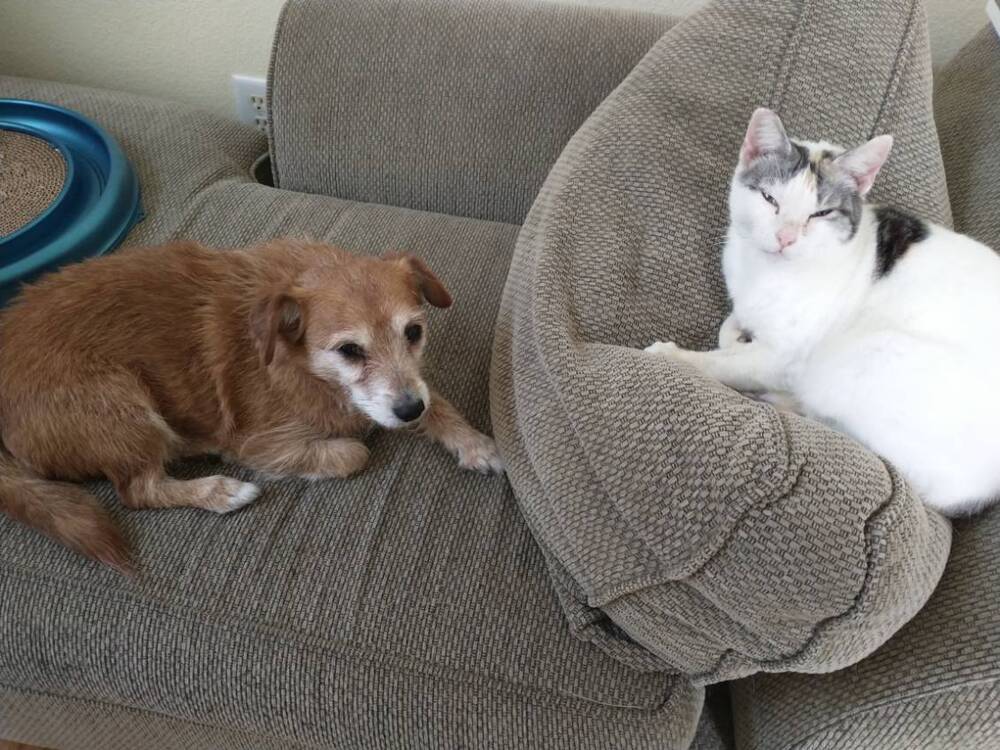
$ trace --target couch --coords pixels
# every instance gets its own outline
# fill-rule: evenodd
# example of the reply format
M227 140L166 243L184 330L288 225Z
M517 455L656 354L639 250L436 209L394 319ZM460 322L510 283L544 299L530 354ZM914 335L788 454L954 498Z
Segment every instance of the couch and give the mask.
M232 516L216 517L194 510L128 512L103 482L92 485L134 545L141 575L128 581L0 517L0 737L62 750L439 747L444 748L935 748L1000 746L998 674L1000 513L950 524L899 489L898 509L869 524L879 508L866 506L839 527L809 517L801 529L776 521L765 507L750 550L734 556L716 580L734 582L726 600L674 596L694 570L690 556L655 571L668 599L634 600L637 549L614 536L622 530L587 505L586 477L577 466L538 478L528 450L550 424L512 407L546 401L544 382L514 381L513 330L529 288L518 283L535 246L576 220L570 176L641 173L647 166L629 150L631 126L649 115L683 125L687 106L713 85L708 30L724 32L737 61L755 58L754 28L742 25L753 3L719 2L681 22L659 15L512 0L289 0L279 21L268 79L269 135L168 101L0 75L0 96L46 100L79 110L103 124L119 141L140 174L146 217L127 238L131 246L189 237L222 250L282 235L306 235L365 254L402 249L422 255L457 300L451 310L431 312L428 378L483 430L495 431L510 461L510 480L460 472L443 450L402 433L373 434L371 466L345 482L267 481L260 501ZM1000 100L1000 42L986 30L938 78L936 135L925 27L918 0L894 0L883 33L888 80L903 80L904 109L887 108L887 125L911 132L930 167L914 185L888 184L910 204L1000 247L998 172L983 154L1000 155L995 103ZM760 614L768 549L804 549L833 528L855 534L789 560L806 609L830 596L849 616ZM762 74L796 91L815 83L809 36L790 34L772 43L795 54L758 59ZM761 24L840 24L847 0L770 0ZM615 268L614 242L639 247L671 216L629 206L601 230ZM687 335L702 336L723 302L711 257L683 289L705 302ZM722 172L690 183L723 222ZM178 476L250 473L210 458L178 464ZM714 134L720 164L735 154L735 104ZM720 497L693 493L683 502L683 518L695 518ZM898 478L876 462L861 479L898 489ZM701 247L698 234L673 233L671 244L690 254ZM710 542L735 549L740 518ZM669 496L633 490L654 515ZM639 344L637 331L603 331L608 342ZM806 651L818 618L836 625ZM873 592L870 607L850 607L857 587ZM749 621L732 615L741 596L756 613ZM593 159L593 140L625 144ZM681 386L666 403L702 398ZM554 524L581 536L563 547ZM664 135L663 155L683 153ZM837 442L830 455L860 450ZM668 105L658 90L680 94ZM551 223L554 204L566 224Z

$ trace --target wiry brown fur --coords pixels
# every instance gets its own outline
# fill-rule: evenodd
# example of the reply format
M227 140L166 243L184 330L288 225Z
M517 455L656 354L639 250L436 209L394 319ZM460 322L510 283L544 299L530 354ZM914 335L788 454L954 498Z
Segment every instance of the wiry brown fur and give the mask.
M164 463L177 456L217 452L269 473L343 478L364 468L369 450L358 440L387 398L426 389L418 370L423 341L409 342L398 327L423 320L419 305L425 300L444 308L452 302L446 290L423 263L410 255L363 259L326 245L285 240L245 250L219 251L188 243L134 250L72 266L25 289L0 320L0 509L81 553L128 572L131 568L127 546L95 498L72 482L94 477L109 477L128 508L194 506L225 513L254 499L256 487L224 476L182 481L165 476ZM434 393L419 423L426 433L452 451L466 469L501 470L494 443L476 431L442 398ZM363 338L365 358L354 363L337 353L345 338Z

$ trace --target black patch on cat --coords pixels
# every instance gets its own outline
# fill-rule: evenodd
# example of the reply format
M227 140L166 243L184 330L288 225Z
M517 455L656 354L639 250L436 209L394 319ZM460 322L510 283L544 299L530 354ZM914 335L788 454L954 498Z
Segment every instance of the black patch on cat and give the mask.
M928 235L928 228L922 220L891 207L876 207L875 214L878 222L877 237L876 278L880 278L888 274L899 260L913 244L923 241Z

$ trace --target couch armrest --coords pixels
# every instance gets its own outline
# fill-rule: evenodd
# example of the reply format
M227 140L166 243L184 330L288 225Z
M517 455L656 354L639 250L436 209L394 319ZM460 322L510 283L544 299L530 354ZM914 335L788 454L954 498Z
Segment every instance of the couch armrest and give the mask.
M251 165L266 149L264 138L252 128L229 119L173 102L126 93L56 82L0 75L0 96L43 101L72 109L92 119L108 131L119 143L137 172L145 216L130 232L125 241L126 245L158 244L185 234L187 218L199 208L206 193L223 182L252 182Z
M491 418L515 496L545 554L573 631L640 669L675 669L703 685L763 671L829 672L869 655L922 607L942 573L952 534L947 521L926 509L894 468L843 434L744 397L687 366L641 352L651 340L672 340L689 349L710 349L729 307L720 270L719 240L725 230L729 178L750 112L762 105L777 108L791 133L853 145L884 131L897 136L892 160L879 175L876 200L903 206L940 223L950 218L931 106L926 18L921 0L863 3L852 0L714 0L667 32L567 144L519 234L497 321L491 377Z
M277 187L489 220L521 223L547 173L571 135L675 20L662 15L509 0L289 0L283 11L274 43L269 80L272 164Z

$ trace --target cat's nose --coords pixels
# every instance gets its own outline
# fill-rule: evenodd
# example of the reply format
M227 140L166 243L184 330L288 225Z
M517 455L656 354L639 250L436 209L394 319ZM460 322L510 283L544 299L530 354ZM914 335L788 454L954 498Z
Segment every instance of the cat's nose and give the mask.
M798 237L798 230L793 227L783 227L776 233L776 237L780 249L783 250L794 243Z

